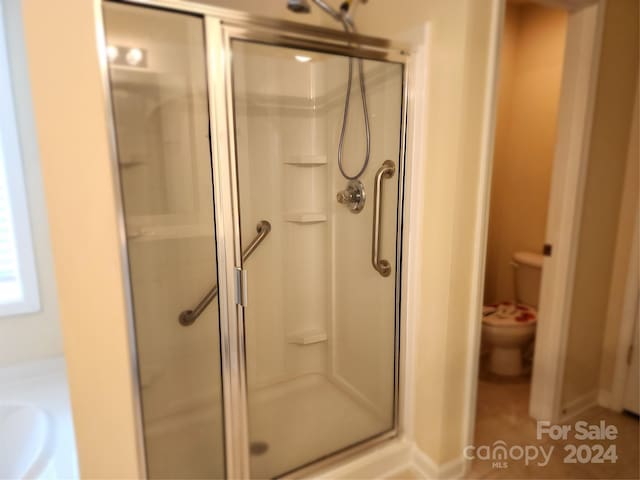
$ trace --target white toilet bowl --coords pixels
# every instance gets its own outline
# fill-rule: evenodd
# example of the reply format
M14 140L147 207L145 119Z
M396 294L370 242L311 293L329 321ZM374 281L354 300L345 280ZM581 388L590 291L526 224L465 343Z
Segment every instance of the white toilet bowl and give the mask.
M483 317L482 322L482 332L483 340L490 349L489 370L494 374L506 376L513 376L522 375L526 370L523 364L523 352L534 339L536 327L536 311L531 307L523 305L502 304L497 307L495 312Z
M514 376L526 373L523 364L523 354L534 339L537 321L537 310L540 284L544 257L538 253L520 251L513 254L511 265L513 268L515 284L515 296L517 303L505 302L485 308L483 312L482 325L482 331L483 341L486 347L490 348L490 361L489 368L491 372L498 375Z

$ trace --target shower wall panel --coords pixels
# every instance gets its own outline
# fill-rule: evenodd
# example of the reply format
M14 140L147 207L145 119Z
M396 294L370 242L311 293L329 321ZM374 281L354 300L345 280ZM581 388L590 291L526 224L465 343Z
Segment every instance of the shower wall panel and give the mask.
M335 198L348 184L338 170L337 154L347 83L349 58L236 40L232 45L235 131L242 242L244 249L253 240L256 222L267 219L273 225L270 235L243 265L248 274L249 296L244 312L250 436L253 447L251 471L254 478L279 476L323 456L394 428L396 303L396 226L399 180L402 90L402 66L371 61L364 62L371 129L371 160L361 180L365 183L367 201L363 211L355 215ZM344 147L345 169L356 173L364 162L365 136L357 70L358 62L354 61L351 101ZM383 278L371 263L375 174L385 160L392 160L397 167L392 179L384 179L381 219L383 257L391 263L392 275Z
M395 275L383 278L372 268L371 259L374 189L374 179L377 171L385 160L389 159L399 166L401 118L402 70L399 66L369 61L364 64L368 107L371 130L371 149L369 166L360 179L366 186L367 202L362 212L354 214L337 202L331 202L332 227L331 231L334 256L332 266L334 312L331 331L332 377L383 418L393 410L393 392L389 387L394 378L394 364L388 361L393 355L394 344L388 340L395 334ZM331 170L331 190L336 193L345 187L346 181L335 166L344 106L344 94L346 86L347 58L334 57L326 65L325 73L329 86L327 101L327 149L333 164ZM355 79L349 107L349 119L343 156L346 173L352 175L359 170L365 157L365 132L359 87ZM398 204L398 170L391 179L383 182L381 247L383 255L392 265L392 272L396 271L396 211ZM354 71L358 66L354 60Z
M264 218L273 225L268 238L245 265L250 278L249 301L246 311L247 366L249 389L256 389L295 379L301 375L326 372L327 352L326 335L329 311L328 280L327 209L326 118L316 102L324 89L322 67L318 63L290 61L295 52L288 52L274 57L271 47L239 42L235 47L234 68L236 136L237 140L238 174L242 181L240 190L242 243L245 247L252 239L256 223Z

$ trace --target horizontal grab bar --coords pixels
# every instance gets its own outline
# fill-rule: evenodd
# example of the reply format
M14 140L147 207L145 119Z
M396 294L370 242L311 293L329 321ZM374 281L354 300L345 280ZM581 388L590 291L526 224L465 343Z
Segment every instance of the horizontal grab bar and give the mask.
M193 309L185 310L181 312L178 319L180 324L184 326L191 326L218 294L218 285L216 284ZM247 247L243 253L242 258L243 262L247 260L252 254L264 239L271 232L271 224L266 220L262 220L257 225L256 229L258 234Z

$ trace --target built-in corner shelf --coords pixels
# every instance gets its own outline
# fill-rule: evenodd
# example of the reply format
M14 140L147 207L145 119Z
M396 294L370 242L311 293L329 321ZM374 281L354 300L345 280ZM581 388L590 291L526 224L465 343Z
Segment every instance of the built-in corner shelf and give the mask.
M291 155L283 162L288 165L301 166L318 166L327 164L327 159L326 155Z
M302 345L307 345L319 343L327 341L328 337L326 332L319 330L306 330L291 334L286 336L287 343L291 344Z
M213 231L212 226L204 223L192 225L158 225L151 227L127 227L127 240L139 242L152 241L158 241L176 239L186 239L200 237L213 237Z
M296 213L291 213L285 214L285 220L286 222L302 224L308 224L326 222L327 220L327 214L320 212L298 212Z

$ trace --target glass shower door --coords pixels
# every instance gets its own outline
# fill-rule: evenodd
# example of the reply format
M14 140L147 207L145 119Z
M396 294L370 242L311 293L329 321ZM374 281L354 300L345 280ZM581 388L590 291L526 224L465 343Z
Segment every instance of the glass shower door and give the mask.
M342 176L337 161L350 61L348 57L232 39L231 46L236 154L242 245L246 250L257 235L258 222L267 221L271 227L269 236L243 265L249 280L248 302L244 310L251 477L272 479L354 445L392 433L396 427L398 322L396 304L399 194L401 153L403 66L397 63L362 60L371 139L369 165L355 184ZM344 171L352 175L360 170L367 150L363 107L357 74L358 60L353 60L353 79L343 147Z
M204 33L204 22L202 17L115 3L104 3L104 15L118 159L127 238L127 246L134 315L147 473L150 478L183 479L223 478L225 473L218 300L216 294L217 274Z

